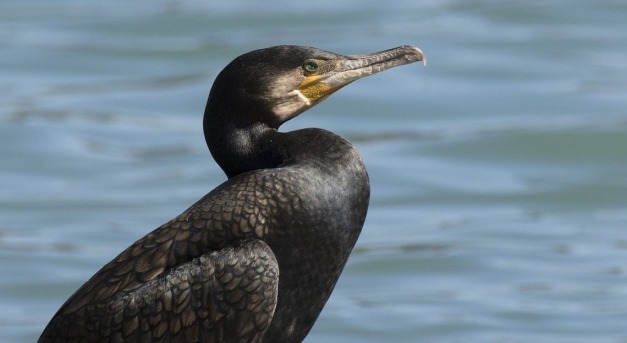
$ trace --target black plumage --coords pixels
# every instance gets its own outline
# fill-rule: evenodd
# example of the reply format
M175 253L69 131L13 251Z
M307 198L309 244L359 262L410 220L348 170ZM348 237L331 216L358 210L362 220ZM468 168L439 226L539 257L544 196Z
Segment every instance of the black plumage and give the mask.
M54 316L40 337L39 342L299 342L307 335L331 293L363 226L369 202L369 183L366 169L358 152L349 142L330 132L320 129L307 129L283 133L277 130L281 124L301 113L352 81L392 67L425 59L416 47L405 46L369 55L343 56L307 47L279 46L250 52L235 59L216 78L208 100L204 118L204 129L207 146L229 179L178 216L140 239L107 264L71 296Z

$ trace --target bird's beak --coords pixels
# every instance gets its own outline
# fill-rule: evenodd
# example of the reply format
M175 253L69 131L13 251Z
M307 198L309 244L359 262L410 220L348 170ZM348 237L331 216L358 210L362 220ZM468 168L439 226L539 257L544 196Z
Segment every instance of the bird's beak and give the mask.
M426 58L422 51L414 46L407 45L371 54L358 55L341 56L336 60L326 62L335 64L329 67L323 69L329 71L308 75L297 89L313 104L321 100L350 83L358 79L399 66L419 61L426 65Z

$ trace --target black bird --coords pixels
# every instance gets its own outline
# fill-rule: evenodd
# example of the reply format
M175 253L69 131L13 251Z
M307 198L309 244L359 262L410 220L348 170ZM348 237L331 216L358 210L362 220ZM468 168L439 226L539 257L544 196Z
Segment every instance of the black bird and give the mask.
M405 46L367 55L344 56L309 47L277 46L247 53L233 60L217 77L210 92L205 111L203 126L206 142L213 157L229 178L181 214L140 239L107 264L74 293L57 312L41 335L39 342L301 342L309 332L331 293L363 226L369 201L369 179L360 155L350 142L323 129L306 129L283 133L278 131L280 125L318 103L342 87L360 78L401 65L425 60L423 53L415 46Z

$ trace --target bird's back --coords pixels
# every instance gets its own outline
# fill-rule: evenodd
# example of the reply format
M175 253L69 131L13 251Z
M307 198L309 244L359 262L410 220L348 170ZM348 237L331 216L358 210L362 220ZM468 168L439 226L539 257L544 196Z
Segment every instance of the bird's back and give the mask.
M205 341L253 341L261 338L269 327L268 341L276 342L306 335L325 303L333 288L363 224L368 198L367 176L358 154L355 167L343 154L356 154L348 142L347 151L329 150L320 151L326 156L336 154L333 158L346 164L340 167L313 162L301 163L295 152L294 160L281 167L247 172L226 181L178 216L140 239L107 264L80 288L59 310L40 338L41 342L70 340L87 336L89 341L98 341L112 337L134 341L185 341L199 336ZM325 131L313 130L310 137L319 149L336 144L322 140L342 139Z

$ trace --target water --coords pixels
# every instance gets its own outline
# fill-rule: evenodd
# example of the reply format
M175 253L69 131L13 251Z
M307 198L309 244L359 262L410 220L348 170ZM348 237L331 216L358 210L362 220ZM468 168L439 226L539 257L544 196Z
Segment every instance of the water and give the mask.
M325 127L355 142L366 160L372 180L372 203L364 231L338 285L306 342L627 342L627 133L627 5L621 1L498 2L494 1L406 1L371 3L352 1L289 2L115 1L108 2L11 0L0 2L0 307L0 341L32 343L64 300L93 273L133 241L174 216L225 179L205 148L200 123L207 92L217 72L234 57L252 49L285 43L309 45L345 54L377 51L403 44L416 44L428 55L428 66L408 65L355 83L284 127L288 130L305 127Z

